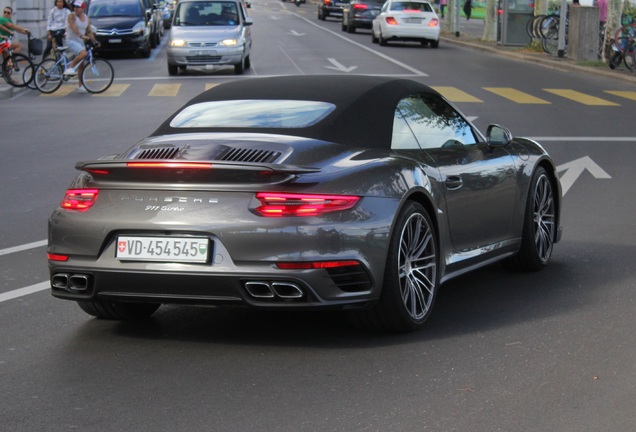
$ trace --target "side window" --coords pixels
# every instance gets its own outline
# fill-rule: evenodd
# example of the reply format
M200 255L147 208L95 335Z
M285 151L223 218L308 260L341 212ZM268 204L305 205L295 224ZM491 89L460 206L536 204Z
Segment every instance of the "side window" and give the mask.
M437 96L428 94L423 94L405 98L399 102L397 110L399 110L413 132L421 148L428 149L475 144L477 139L470 125L446 102Z
M403 115L401 110L397 108L394 115L394 119L391 144L391 149L396 150L403 149L420 149L419 144L407 122Z

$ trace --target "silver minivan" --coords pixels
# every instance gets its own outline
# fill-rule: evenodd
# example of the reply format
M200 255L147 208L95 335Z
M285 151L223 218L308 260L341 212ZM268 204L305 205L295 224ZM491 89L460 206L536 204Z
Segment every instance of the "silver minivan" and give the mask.
M250 59L252 41L250 27L253 23L252 18L248 17L243 2L239 0L180 0L174 12L167 51L168 71L170 75L177 75L179 70L183 71L189 66L234 66L235 74L241 74L251 66Z

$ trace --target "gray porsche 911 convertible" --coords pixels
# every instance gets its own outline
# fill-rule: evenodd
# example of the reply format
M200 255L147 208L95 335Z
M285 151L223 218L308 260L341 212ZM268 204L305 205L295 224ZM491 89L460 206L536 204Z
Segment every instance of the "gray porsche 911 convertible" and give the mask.
M441 95L419 82L399 78L330 75L259 78L226 83L200 94L167 119L151 136L118 154L76 164L79 172L49 219L48 258L53 296L74 301L88 314L110 320L149 318L162 304L239 305L267 309L342 309L356 326L383 331L410 331L420 328L430 315L440 285L451 278L500 260L517 270L539 270L547 264L560 237L561 189L554 162L537 142L515 136L499 125L489 126L485 137Z

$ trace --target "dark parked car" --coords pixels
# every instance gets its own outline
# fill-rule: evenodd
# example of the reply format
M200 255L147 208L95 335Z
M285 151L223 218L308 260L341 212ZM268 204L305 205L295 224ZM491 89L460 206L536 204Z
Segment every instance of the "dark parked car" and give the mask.
M143 0L144 4L146 8L146 13L150 15L151 19L151 25L152 29L151 32L155 37L153 48L160 44L162 38L164 33L163 16L162 10L163 6L159 3L155 2L155 0Z
M373 20L380 12L385 0L352 0L344 7L343 12L341 28L349 33L354 33L357 28L362 28L371 29Z
M158 35L153 32L153 15L147 12L144 0L91 0L87 11L93 25L96 29L96 38L101 45L96 51L101 52L135 52L144 57L149 57L152 48L156 46Z
M485 137L439 93L416 81L391 77L329 75L325 76L290 76L231 81L198 95L166 120L152 135L118 154L76 164L79 173L49 218L48 259L53 296L74 301L89 315L110 319L148 318L162 304L239 305L270 310L311 310L340 309L349 313L355 325L370 329L408 331L420 328L430 315L439 285L454 277L498 261L520 270L539 270L547 264L560 234L561 189L554 162L537 142L512 136L506 128L491 124Z
M342 12L349 0L320 0L318 4L318 19L323 20L330 16L342 17Z

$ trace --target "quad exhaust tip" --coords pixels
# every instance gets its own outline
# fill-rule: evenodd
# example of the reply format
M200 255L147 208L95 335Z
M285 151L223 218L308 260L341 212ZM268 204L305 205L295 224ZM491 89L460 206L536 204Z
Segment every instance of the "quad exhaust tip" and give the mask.
M304 297L304 291L296 284L288 282L249 281L244 283L244 287L250 296L256 299L282 299L286 300L291 299L300 299Z
M86 291L89 287L89 275L79 274L75 274L60 273L54 274L51 278L51 286L56 289L61 289L70 292L81 292Z

